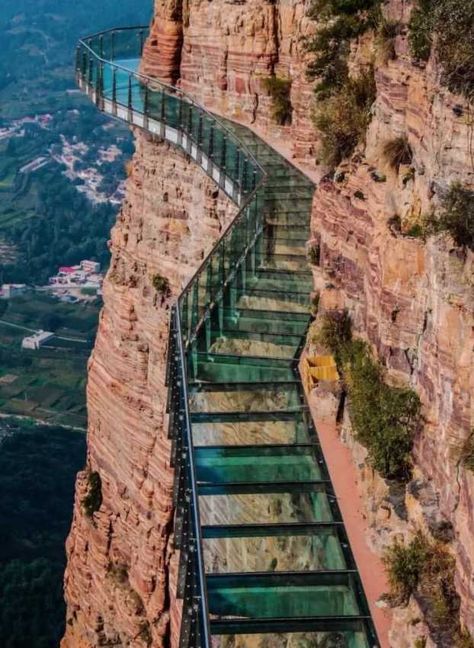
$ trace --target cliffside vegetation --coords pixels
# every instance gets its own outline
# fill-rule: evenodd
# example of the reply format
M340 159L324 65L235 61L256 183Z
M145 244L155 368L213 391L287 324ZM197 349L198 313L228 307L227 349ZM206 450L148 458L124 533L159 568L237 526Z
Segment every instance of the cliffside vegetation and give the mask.
M431 223L435 231L448 231L451 235L458 246L467 247L474 251L474 192L465 188L459 183L453 183L442 201L441 206L441 212L437 218L431 219Z
M282 125L291 124L292 112L292 108L290 95L291 89L291 80L275 76L271 76L264 79L263 82L264 87L272 99L272 117L277 124Z
M380 20L380 0L314 0L309 11L310 17L317 21L319 26L315 36L306 42L306 50L314 55L307 69L308 76L317 80L315 91L317 100L313 112L313 121L322 138L322 161L333 168L351 154L364 135L370 120L370 108L375 98L375 81L372 67L362 70L358 77L350 76L348 63L351 40L374 28Z
M91 470L87 475L87 493L81 502L85 513L88 517L92 517L94 513L98 511L102 503L102 485L99 473Z
M419 530L408 543L402 543L397 540L385 551L384 560L391 590L390 596L394 605L407 604L411 596L415 596L422 610L433 637L437 640L437 645L449 645L455 648L466 648L474 646L472 638L462 627L459 618L459 609L460 601L454 585L455 560L445 544L430 539Z
M470 99L474 99L474 3L463 0L417 0L417 4L412 12L409 27L409 38L412 55L416 58L426 62L434 48L443 72L443 80L451 91L462 94Z
M170 292L170 287L168 279L159 274L155 274L152 279L152 284L156 291L162 295L167 296Z
M366 447L370 464L385 478L405 482L411 477L411 452L414 435L419 423L420 402L416 393L412 389L393 387L386 383L381 365L373 356L365 341L352 339L350 318L347 313L329 312L324 315L318 337L318 341L331 350L342 373L349 398L349 409L351 421L357 440Z

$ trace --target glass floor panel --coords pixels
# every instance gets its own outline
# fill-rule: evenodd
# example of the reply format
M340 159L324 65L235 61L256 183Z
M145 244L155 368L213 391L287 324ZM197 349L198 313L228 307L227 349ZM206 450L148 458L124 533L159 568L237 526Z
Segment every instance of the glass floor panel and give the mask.
M253 421L246 421L229 423L215 422L193 423L193 437L195 446L218 445L229 445L274 444L307 443L311 441L306 421L302 419L290 421L269 421L265 422Z
M230 482L236 483L240 482L253 483L264 482L285 483L290 482L294 483L321 480L322 476L319 467L320 454L314 446L306 447L291 445L289 446L266 446L202 448L195 448L195 454L197 478L199 482L205 482L223 484Z
M277 535L250 537L206 538L203 542L203 548L206 572L211 573L248 572L308 571L323 570L343 570L347 567L337 530L329 528L318 532L309 533L305 535Z
M286 335L296 336L300 339L306 332L309 317L305 316L304 319L290 321L277 318L259 317L250 317L242 315L240 310L237 318L228 317L224 319L224 324L225 328L231 328L238 331L249 331L260 332L268 334Z
M243 386L238 390L229 390L223 385L219 389L206 390L205 385L192 387L192 393L190 397L190 404L191 412L205 411L210 412L239 411L250 412L273 411L293 409L300 409L303 405L297 385L285 383L281 384L265 384L261 385L255 384L247 389Z
M291 380L295 376L289 363L285 366L262 362L258 364L242 363L237 363L240 358L233 356L211 356L208 354L197 354L197 373L196 378L207 381L230 382L234 381L237 382L248 381L259 382L273 380Z
M215 635L212 638L212 648L372 648L363 629L346 630L347 623L340 623L340 630L335 623L335 629L330 630L312 631L289 633L275 633Z
M237 309L244 309L270 311L282 312L282 311L298 313L309 313L309 304L302 304L290 300L283 295L275 298L255 295L250 294L241 297L237 303Z
M312 575L302 574L277 578L258 575L237 576L231 575L207 576L207 585L211 617L278 618L359 615L359 609L349 575L323 574Z
M283 345L265 341L254 340L247 338L242 339L236 338L220 338L213 343L210 349L210 353L214 354L235 355L246 357L250 356L266 358L286 358L290 359L294 357L298 344L289 345Z
M203 495L199 497L200 503L201 523L207 525L224 524L259 524L305 522L327 522L333 520L328 496L322 487L321 490L307 493L298 491L292 492L260 493L248 493L217 495Z

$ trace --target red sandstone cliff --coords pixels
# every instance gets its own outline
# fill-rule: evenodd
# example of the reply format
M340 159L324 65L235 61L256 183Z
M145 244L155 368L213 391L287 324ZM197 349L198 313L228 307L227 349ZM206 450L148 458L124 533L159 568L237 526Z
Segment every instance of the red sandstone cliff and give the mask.
M324 180L315 194L312 233L321 245L321 266L313 272L323 307L328 301L349 308L356 332L368 339L388 368L391 378L411 384L421 396L426 423L415 444L415 478L405 497L407 520L397 517L387 485L364 464L365 452L354 440L347 417L342 432L360 469L360 485L367 507L371 546L380 553L396 534L406 536L417 527L432 529L447 522L452 526L452 549L456 557L456 580L463 622L474 632L473 581L474 477L459 464L459 448L473 427L473 254L461 254L446 234L423 241L394 233L387 222L394 214L410 224L437 205L440 190L456 178L472 189L474 181L469 113L452 110L463 101L440 86L439 71L432 60L425 69L412 65L405 35L396 38L396 59L376 62L377 95L366 143L341 168L343 180ZM68 624L62 647L96 646L107 640L123 646L162 645L168 626L173 588L169 586L171 551L169 540L171 518L169 449L163 424L165 352L169 301L158 298L150 283L155 272L170 278L174 296L218 234L220 226L233 210L201 172L171 148L137 135L137 150L128 184L127 198L112 237L113 263L105 284L105 304L90 370L88 394L90 419L88 467L101 473L104 502L91 521L83 514L80 503L86 487L84 474L79 477L74 522L69 540L66 585ZM307 80L303 38L315 29L298 0L230 2L157 0L152 34L146 46L143 71L178 83L213 110L252 125L275 143L291 144L292 152L314 171L318 138L311 124L312 83ZM271 117L271 101L262 81L272 73L291 79L292 125L276 126ZM406 133L414 154L414 173L407 179L386 166L380 151L386 139ZM395 614L391 646L407 648L427 632L414 605ZM402 0L390 0L385 7L386 14L406 23L410 5ZM354 66L374 47L370 38L353 51ZM372 180L374 169L387 176L385 183Z

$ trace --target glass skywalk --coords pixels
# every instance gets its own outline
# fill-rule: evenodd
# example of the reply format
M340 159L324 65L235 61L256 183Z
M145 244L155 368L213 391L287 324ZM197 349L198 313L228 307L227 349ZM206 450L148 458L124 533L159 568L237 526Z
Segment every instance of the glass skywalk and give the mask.
M306 261L305 243L308 237L313 184L247 128L215 117L179 90L138 74L141 50L148 31L142 27L109 31L80 41L77 54L77 76L80 86L102 110L170 141L194 159L240 208L240 212L180 295L171 318L168 373L170 433L175 471L174 503L176 507L175 542L180 551L178 595L184 599L180 647L220 647L371 648L379 644L299 377L297 364L310 318L311 274Z

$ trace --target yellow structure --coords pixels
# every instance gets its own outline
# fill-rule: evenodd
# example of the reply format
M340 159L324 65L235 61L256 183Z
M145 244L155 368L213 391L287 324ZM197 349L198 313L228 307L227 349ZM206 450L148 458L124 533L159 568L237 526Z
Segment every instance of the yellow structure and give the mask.
M319 381L335 382L339 380L339 373L338 373L334 356L330 355L319 355L315 356L308 356L302 359L302 377L306 391L309 392L316 386Z

